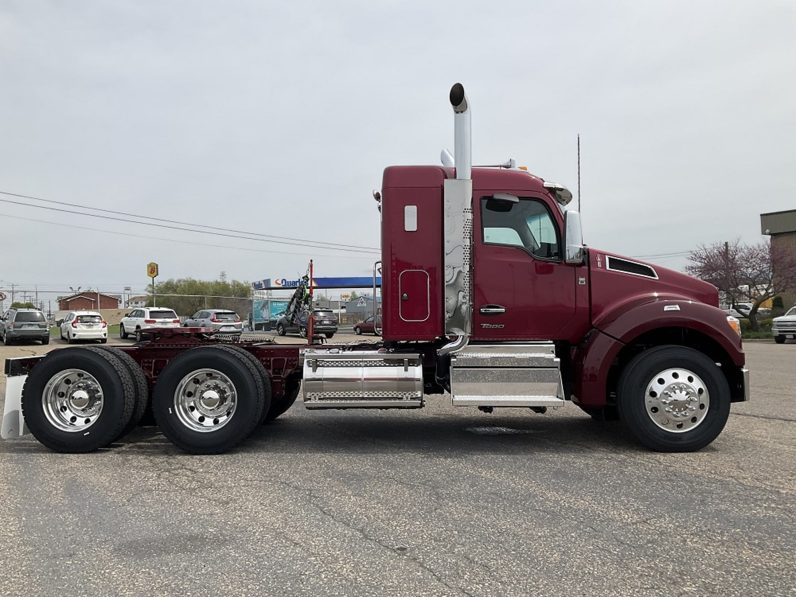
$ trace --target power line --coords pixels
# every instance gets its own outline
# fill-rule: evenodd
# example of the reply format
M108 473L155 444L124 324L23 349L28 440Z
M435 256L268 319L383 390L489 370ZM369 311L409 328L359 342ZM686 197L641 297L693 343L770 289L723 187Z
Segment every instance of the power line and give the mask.
M148 226L194 233L261 242L265 242L339 251L361 253L378 253L378 250L351 246L352 248L325 246L320 245L315 241L306 240L299 242L295 242L283 240L270 240L262 238L252 238L238 234L230 234L205 230L198 230L176 226L151 222L143 222L126 218L115 217L39 205L6 199L0 199L1 202L63 213L67 213L108 220L117 221Z
M304 256L312 255L317 256L317 253L283 251L252 248L194 242L174 239L99 229L90 227L72 224L67 224L13 215L3 215L4 218L16 219L21 220L58 226L67 227L71 229L80 229L120 236L153 240L196 246L262 253L271 254L301 255ZM362 255L360 256L349 255L319 254L323 256L347 259L363 259L372 260L369 256Z

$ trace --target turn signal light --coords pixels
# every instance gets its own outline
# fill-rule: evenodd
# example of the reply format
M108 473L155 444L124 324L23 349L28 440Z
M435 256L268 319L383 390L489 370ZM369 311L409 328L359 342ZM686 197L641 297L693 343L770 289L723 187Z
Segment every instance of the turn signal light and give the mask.
M741 328L739 319L732 316L727 316L727 321L729 326L736 332L739 337L741 336Z

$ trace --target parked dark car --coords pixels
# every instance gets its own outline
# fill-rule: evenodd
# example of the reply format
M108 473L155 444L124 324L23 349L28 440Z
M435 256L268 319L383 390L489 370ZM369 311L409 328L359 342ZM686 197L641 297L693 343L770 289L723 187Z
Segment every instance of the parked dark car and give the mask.
M381 335L382 323L381 315L379 315L374 318L374 316L370 316L364 320L359 322L354 325L354 331L357 335L364 334L370 334Z
M49 326L42 312L36 309L25 309L21 308L8 310L0 316L0 336L4 344L8 345L14 341L33 340L39 340L43 344L49 344L50 334Z
M314 333L317 335L324 335L328 338L332 338L338 330L337 319L332 310L326 309L314 309L311 313L315 316ZM287 317L283 315L278 321L277 326L277 333L281 336L292 333L296 333L305 338L308 331L306 331L309 311L302 311L296 317L292 325L289 323Z

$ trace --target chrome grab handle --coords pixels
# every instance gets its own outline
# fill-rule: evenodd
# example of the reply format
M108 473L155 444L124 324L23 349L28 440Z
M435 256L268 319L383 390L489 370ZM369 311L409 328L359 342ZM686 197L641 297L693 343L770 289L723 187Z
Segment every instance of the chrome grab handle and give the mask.
M506 308L502 306L498 305L485 305L480 308L480 314L502 314L506 312Z

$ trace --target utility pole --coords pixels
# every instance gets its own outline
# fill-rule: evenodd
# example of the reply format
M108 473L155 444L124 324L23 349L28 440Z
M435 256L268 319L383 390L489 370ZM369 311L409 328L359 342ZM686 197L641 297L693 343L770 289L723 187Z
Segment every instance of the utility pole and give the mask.
M15 286L12 282L11 287L11 303L13 304L15 301Z

